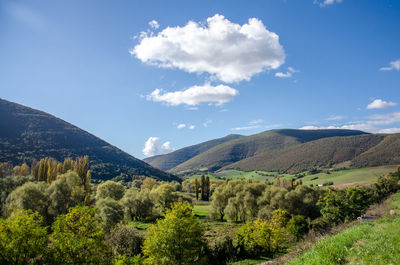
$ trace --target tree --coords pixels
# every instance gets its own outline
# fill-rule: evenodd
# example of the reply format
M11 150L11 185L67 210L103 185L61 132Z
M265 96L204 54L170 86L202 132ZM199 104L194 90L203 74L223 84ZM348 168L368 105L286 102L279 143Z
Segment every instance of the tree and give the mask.
M142 186L141 184L141 189L146 189L151 190L159 185L159 184L156 180L152 178L146 177L143 181Z
M147 189L143 190L139 190L135 188L131 188L126 191L124 196L121 200L121 204L124 206L126 218L131 221L136 220L142 220L152 215L152 212L154 204L150 198L150 193Z
M204 200L202 201L206 200L206 185L205 176L203 173L201 176L201 183L200 181L201 189L201 200Z
M107 198L111 198L118 201L119 200L124 196L125 188L122 184L117 182L111 181L107 181L103 183L98 185L96 195L96 199L98 200Z
M144 243L143 250L144 255L147 257L146 264L174 265L199 264L204 250L205 244L203 240L203 230L199 221L192 213L192 209L188 203L177 202L173 204L172 209L168 209L164 219L159 219L156 225L152 226Z
M17 265L34 264L39 264L43 262L43 258L46 252L47 240L47 233L46 228L41 226L42 222L42 217L37 213L25 210L21 210L13 213L6 220L0 219L0 264L13 264Z
M101 227L100 220L95 215L96 210L87 206L77 206L70 209L66 215L59 215L52 226L53 233L51 234L50 239L52 243L54 264L108 264L107 252L110 250L104 240L104 233Z
M48 188L48 184L43 182L36 183L28 182L17 188L12 192L11 192L6 201L6 206L10 211L23 210L32 210L33 212L37 212L41 215L46 219L48 216L47 211L49 200L46 190Z
M98 210L98 215L102 220L102 225L104 229L108 231L117 224L123 220L124 214L123 206L117 201L109 197L106 198L98 201L97 200L96 206Z
M168 184L163 184L152 190L150 194L152 200L161 213L165 213L168 208L170 208L173 202L177 201L178 197L174 191L173 187L172 187Z
M10 193L18 187L23 185L24 183L33 181L34 180L32 176L6 176L8 177L0 178L0 215L3 214L6 209L4 208L5 206L6 200Z
M195 179L194 187L195 191L196 200L199 200L199 188L198 181L199 180Z
M78 175L74 171L69 171L67 174L59 175L55 181L53 181L46 191L49 201L48 214L53 217L55 217L60 214L66 214L69 208L73 207L84 202L84 188Z

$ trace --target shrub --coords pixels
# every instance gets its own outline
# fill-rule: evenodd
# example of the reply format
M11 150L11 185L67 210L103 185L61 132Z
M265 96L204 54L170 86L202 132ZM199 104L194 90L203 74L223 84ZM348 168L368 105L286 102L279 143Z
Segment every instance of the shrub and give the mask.
M141 250L144 239L137 229L131 227L121 226L116 226L110 233L107 239L107 243L111 246L114 256L124 256L130 258L135 256L141 253Z

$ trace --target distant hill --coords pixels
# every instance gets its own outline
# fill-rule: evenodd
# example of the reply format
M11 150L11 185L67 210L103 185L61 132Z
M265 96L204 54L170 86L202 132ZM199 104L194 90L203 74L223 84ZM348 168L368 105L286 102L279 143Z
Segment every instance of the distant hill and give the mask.
M90 162L90 168L92 172L92 178L105 180L110 179L124 173L130 175L141 175L150 176L160 180L170 181L179 179L175 176L153 167L113 146L99 138L81 129L47 113L4 100L0 99L0 162L10 162L15 165L25 162L29 164L34 160L38 160L44 157L49 156L61 161L68 157L74 158L78 156L88 155Z
M324 138L339 136L350 136L367 134L363 132L355 130L307 130L285 129L278 130L272 130L253 135L242 137L216 146L198 155L171 169L170 172L178 173L190 170L202 169L206 168L211 171L215 171L221 168L242 160L259 155L259 154L281 150L304 143Z
M144 159L144 161L148 163L153 166L162 170L167 170L171 169L188 160L216 146L229 141L243 137L242 135L232 134L225 137L212 140L191 146L180 149L168 154L155 156Z
M305 171L314 168L328 168L346 162L351 167L375 166L389 164L395 164L399 162L400 155L400 135L382 135L371 134L364 135L341 137L333 137L321 139L305 143L280 150L262 153L252 157L228 165L223 169L239 169L244 171L253 170L260 170L277 171L291 173L295 173ZM390 138L394 138L399 142L395 146L396 153L386 153L387 148L376 148L386 141ZM371 150L377 150L372 153Z

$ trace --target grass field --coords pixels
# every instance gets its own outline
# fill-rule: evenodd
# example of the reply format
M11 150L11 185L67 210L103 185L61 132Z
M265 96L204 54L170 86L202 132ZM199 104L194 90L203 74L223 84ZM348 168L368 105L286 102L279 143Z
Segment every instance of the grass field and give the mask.
M303 184L308 185L312 184L314 185L323 184L332 181L336 185L352 184L365 184L374 182L379 176L383 176L396 170L398 166L381 166L377 167L373 167L356 169L351 169L336 171L331 171L330 174L325 172L306 176L302 178ZM295 176L291 174L280 174L277 172L255 171L250 171L248 172L236 170L225 170L216 173L206 175L213 179L224 179L228 178L233 179L250 179L264 181L268 179L270 181L274 181L276 176L278 176L282 179L289 179ZM200 178L202 175L194 175L189 178L190 179ZM302 174L307 174L307 172L303 172Z
M375 181L379 176L383 176L387 174L396 170L397 166L381 166L379 167L374 167L357 169L353 169L337 171L333 171L329 174L325 173L321 173L312 175L308 175L303 178L302 179L304 185L315 184L313 185L322 184L326 182L331 181L336 185L346 184L353 183L370 183ZM313 180L310 179L317 177L319 179Z
M320 241L311 249L289 263L293 265L308 264L319 264L317 265L331 264L400 264L400 215L393 218L383 218L376 221L357 225L347 229L336 235L324 239ZM397 193L391 200L390 209L397 209L397 214L400 207L400 193Z
M194 205L193 208L193 214L198 217L201 218L206 218L210 209L210 205Z

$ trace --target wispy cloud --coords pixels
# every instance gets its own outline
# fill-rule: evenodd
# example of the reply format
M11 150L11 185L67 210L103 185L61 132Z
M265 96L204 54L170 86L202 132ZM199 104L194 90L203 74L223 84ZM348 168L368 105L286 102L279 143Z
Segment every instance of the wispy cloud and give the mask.
M332 115L330 116L324 120L331 121L342 120L346 118L345 116L337 115Z
M186 124L178 124L177 127L177 129L181 129L186 127Z
M321 0L323 1L319 0L314 0L314 4L321 6L319 7L324 7L328 5L331 5L336 3L340 3L344 0Z
M378 70L383 71L388 71L395 70L399 71L400 69L400 59L393 61L389 63L391 65L388 67L382 67Z
M275 73L276 78L277 77L284 78L288 78L292 77L293 73L301 72L300 71L295 69L292 67L288 67L288 71L284 73L285 72L279 72Z
M359 130L367 132L376 133L390 133L397 132L397 128L394 127L384 128L383 127L395 124L400 124L400 112L392 112L394 113L374 115L369 116L363 121L357 121L349 122L345 124L320 126L310 125L301 127L300 129L309 129L309 130L313 129L317 130L318 129L344 129Z
M212 121L213 120L207 120L203 123L203 127L208 127L210 123L211 125Z
M149 22L149 26L154 29L158 29L159 27L159 23L155 20L153 20Z

